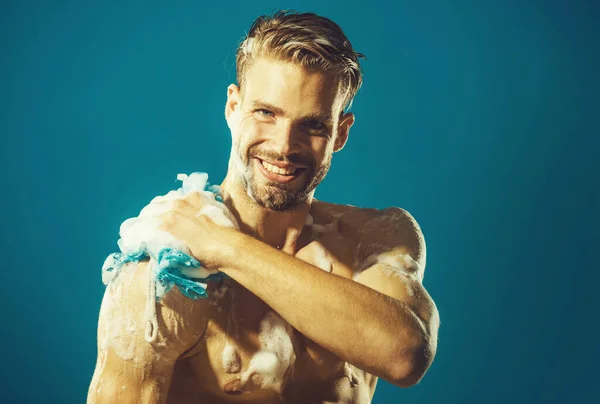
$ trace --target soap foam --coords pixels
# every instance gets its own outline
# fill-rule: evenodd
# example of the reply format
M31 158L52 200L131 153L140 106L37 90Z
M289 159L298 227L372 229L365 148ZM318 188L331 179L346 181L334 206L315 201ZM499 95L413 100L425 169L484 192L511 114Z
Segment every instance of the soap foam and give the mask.
M236 373L240 371L241 366L241 362L239 354L233 345L227 343L223 351L222 356L222 362L223 368L226 373Z
M355 387L359 382L360 380L355 373L352 367L348 362L344 362L344 374L348 379L350 383L351 387Z
M321 269L326 272L332 272L333 268L333 264L329 257L326 249L320 244L315 242L313 252L314 252L313 257L313 265Z
M312 226L314 222L312 215L311 216L310 213L306 216L304 225L307 226Z
M281 392L281 388L287 371L293 364L296 358L291 338L293 332L291 327L284 319L274 312L270 311L264 317L259 326L259 341L262 348L251 359L248 369L242 374L242 383L245 384L250 378L262 388L269 388L277 392Z
M104 338L100 342L99 351L104 355L103 366L104 368L107 353L110 347L113 349L116 355L125 360L133 360L135 357L136 347L134 335L139 325L135 322L134 311L119 309L126 297L122 279L120 278L109 284L101 308L100 317L106 325L104 332Z
M217 187L209 185L207 173L194 173L190 175L178 174L177 179L184 183L177 191L171 191L164 195L153 198L149 205L145 206L137 217L127 219L120 226L120 238L117 243L121 252L112 254L106 259L102 268L102 279L105 284L112 284L118 276L121 269L127 262L137 261L149 257L151 271L148 292L146 338L147 342L155 342L158 334L158 320L156 310L156 300L160 300L175 284L185 296L192 298L206 297L207 278L223 276L219 271L205 268L192 255L188 246L169 232L159 229L162 224L161 215L173 210L174 202L184 198L194 191L201 198L201 207L195 215L200 216L205 215L219 225L237 229L238 225L235 219L222 202Z
M415 282L422 283L422 276L423 272L420 266L409 254L393 251L389 252L373 254L366 258L362 264L354 274L352 278L356 280L361 273L366 269L377 264L377 269L387 276L397 278L403 281L407 287L406 289L408 296L413 296L414 292L411 283Z
M182 187L175 191L171 191L164 195L153 198L151 202L141 210L138 216L125 220L120 227L120 238L117 243L122 253L112 254L105 260L103 267L103 281L106 285L117 276L121 265L125 262L148 257L158 262L160 253L166 249L172 249L181 259L183 254L190 257L183 259L183 265L179 265L171 259L162 262L156 267L160 274L175 266L177 270L168 279L181 275L188 278L203 280L219 272L215 270L209 270L200 266L198 262L191 257L191 252L188 246L170 233L160 229L162 223L160 216L172 210L174 202L185 197L192 192L196 192L202 201L197 216L205 215L219 225L232 228L238 228L236 220L223 203L219 201L214 189L208 185L208 175L204 173L194 173L190 175L178 174L177 179L183 181ZM162 298L162 291L168 291L172 285L165 285L160 289L161 293L157 293L157 298ZM205 287L205 283L197 282L198 286ZM169 257L174 258L173 253ZM158 276L158 272L153 275Z

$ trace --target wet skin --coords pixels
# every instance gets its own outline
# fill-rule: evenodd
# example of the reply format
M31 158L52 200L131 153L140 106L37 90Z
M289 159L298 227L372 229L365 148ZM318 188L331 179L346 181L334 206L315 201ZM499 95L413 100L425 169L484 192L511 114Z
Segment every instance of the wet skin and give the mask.
M195 301L185 297L175 288L166 295L161 306L161 329L159 333L164 342L162 347L131 353L130 368L123 368L124 346L147 345L140 337L146 308L145 304L148 269L147 262L129 268L119 275L122 287L110 284L104 300L113 299L118 307L107 321L119 324L117 317L130 316L137 325L130 337L121 336L120 348L113 343L99 348L107 358L100 358L90 390L90 402L95 402L93 392L98 389L111 390L110 397L125 402L139 398L139 390L122 382L128 377L110 381L107 375L129 373L142 382L163 373L166 379L171 371L169 394L159 393L160 387L145 386L146 394L158 400L148 402L165 402L179 404L203 402L218 403L250 402L267 403L369 403L374 393L378 378L347 363L318 345L294 329L290 336L295 358L280 381L280 386L261 386L260 375L242 380L252 358L260 349L259 324L272 309L232 279L208 285L209 298ZM314 223L305 226L299 241L296 257L335 275L351 279L356 276L368 255L384 253L385 240L371 239L371 247L359 246L361 232L369 221L382 215L379 211L313 201L310 213ZM226 343L232 346L239 356L240 366L234 372L225 368L222 358ZM411 227L413 218L398 209L391 219ZM180 352L173 369L162 366L177 349L178 343ZM135 292L118 296L119 292L128 288L137 290L139 298L135 299ZM99 342L104 341L106 332L100 319Z
M252 285L251 276L265 276L262 260L244 269L222 267L232 278L218 284L208 284L209 299L192 302L175 289L168 293L158 306L159 329L156 340L150 344L144 339L149 279L148 263L128 265L107 288L102 305L98 331L98 359L87 403L218 403L241 402L276 403L370 403L379 374L404 388L422 376L434 357L439 319L434 303L421 284L425 263L425 247L418 225L408 213L395 207L381 211L314 201L309 183L326 172L333 153L343 148L354 119L351 113L341 116L336 87L329 76L307 71L287 63L256 62L248 73L244 97L236 86L229 86L226 117L234 139L228 174L222 186L226 203L241 225L241 235L259 243L252 246L266 255L274 253L263 248L266 243L286 265L273 265L265 282L278 278L277 287L261 295L260 282ZM285 315L290 323L280 328L270 353L265 349L261 327L276 315L265 301ZM300 169L292 180L266 173L261 161L293 166ZM284 196L309 189L294 211L279 211L272 206L285 202ZM219 233L214 227L205 232L188 229L182 233L205 237L194 245L200 249ZM219 268L217 249L198 254L195 258ZM326 300L343 316L328 319ZM296 330L300 329L332 348L328 351ZM296 292L296 300L304 299L303 307L294 306L287 294ZM342 354L365 369L370 368L372 375L341 359ZM264 361L255 366L260 355L274 360L266 366ZM324 127L314 122L317 117L328 116ZM284 282L299 286L281 293ZM335 275L327 277L306 263ZM253 251L240 251L239 260ZM278 188L269 185L273 180L282 183ZM308 214L314 223L303 225ZM312 273L305 285L301 279Z

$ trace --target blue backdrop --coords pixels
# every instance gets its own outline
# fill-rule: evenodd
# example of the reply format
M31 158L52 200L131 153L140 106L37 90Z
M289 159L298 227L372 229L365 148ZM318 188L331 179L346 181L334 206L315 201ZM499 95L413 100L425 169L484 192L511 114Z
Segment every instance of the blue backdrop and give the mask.
M341 24L357 50L366 54L364 86L353 104L357 120L345 149L334 157L332 169L315 196L327 201L370 207L401 206L413 214L422 226L428 246L428 262L424 283L441 312L438 356L421 384L405 390L380 382L374 403L586 403L598 400L596 362L599 357L594 294L598 280L598 235L600 126L598 24L599 7L583 1L332 1L188 2L184 1L2 1L0 11L0 101L2 237L0 402L7 403L83 403L95 363L96 323L103 289L99 271L106 255L117 250L118 226L154 197L176 187L176 173L208 170L214 183L224 178L231 139L223 117L226 86L234 80L234 50L256 16L281 8L315 11Z

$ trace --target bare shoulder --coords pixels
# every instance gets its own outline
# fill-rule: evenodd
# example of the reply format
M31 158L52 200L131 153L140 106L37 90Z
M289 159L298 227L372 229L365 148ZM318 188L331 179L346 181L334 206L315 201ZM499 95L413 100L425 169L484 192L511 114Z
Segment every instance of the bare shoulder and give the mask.
M399 249L408 254L418 263L420 268L424 269L426 264L426 243L421 227L413 215L403 208L397 207L390 207L383 209L367 208L316 201L313 207L314 215L322 220L333 218L338 221L337 227L347 238L349 243L353 244L356 249L356 262L361 263L368 261L369 257L383 254Z
M424 236L420 226L415 218L407 210L397 207L389 207L382 210L377 210L374 215L363 223L363 236L361 240L362 253L364 257L383 251L397 249L403 249L407 253L418 263L421 268L424 268L426 264L426 245Z
M369 241L370 237L382 242L389 239L390 243L401 239L405 242L409 242L416 253L423 248L425 243L423 234L420 226L414 216L404 209L399 207L389 207L384 209L364 208L351 205L347 205L337 204L315 200L313 204L311 212L317 223L319 219L325 221L332 218L340 220L340 225L351 231L361 232L364 236L364 241Z
M368 208L363 208L351 205L336 204L322 201L314 200L311 209L311 213L316 224L325 223L336 221L346 228L343 230L352 231L358 229L368 221L373 218L377 217L381 211L376 209Z
M108 284L105 291L101 306L98 324L98 349L96 365L88 393L87 403L162 403L166 400L175 362L200 338L204 328L202 314L206 312L207 303L203 301L193 301L185 297L177 290L170 290L159 303L151 289L154 275L150 264L144 261L125 264Z
M99 330L107 344L126 357L143 357L152 352L175 359L191 347L201 336L205 328L209 310L208 302L204 299L194 300L187 298L176 288L171 289L160 301L156 301L150 288L154 287L151 281L153 276L150 263L146 260L138 263L133 262L125 265L121 270L118 276L107 285L101 308L100 319L101 326ZM131 346L134 340L136 346Z

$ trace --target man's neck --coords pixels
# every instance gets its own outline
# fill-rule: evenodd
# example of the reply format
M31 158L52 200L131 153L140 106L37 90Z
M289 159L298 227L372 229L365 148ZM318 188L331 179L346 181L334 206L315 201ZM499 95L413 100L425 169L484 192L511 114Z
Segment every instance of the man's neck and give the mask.
M242 232L250 235L274 247L291 254L295 253L299 247L298 242L308 215L309 215L312 197L293 211L289 212L274 211L261 206L251 199L239 181L238 181L229 173L221 185L221 189L224 203L236 218Z

